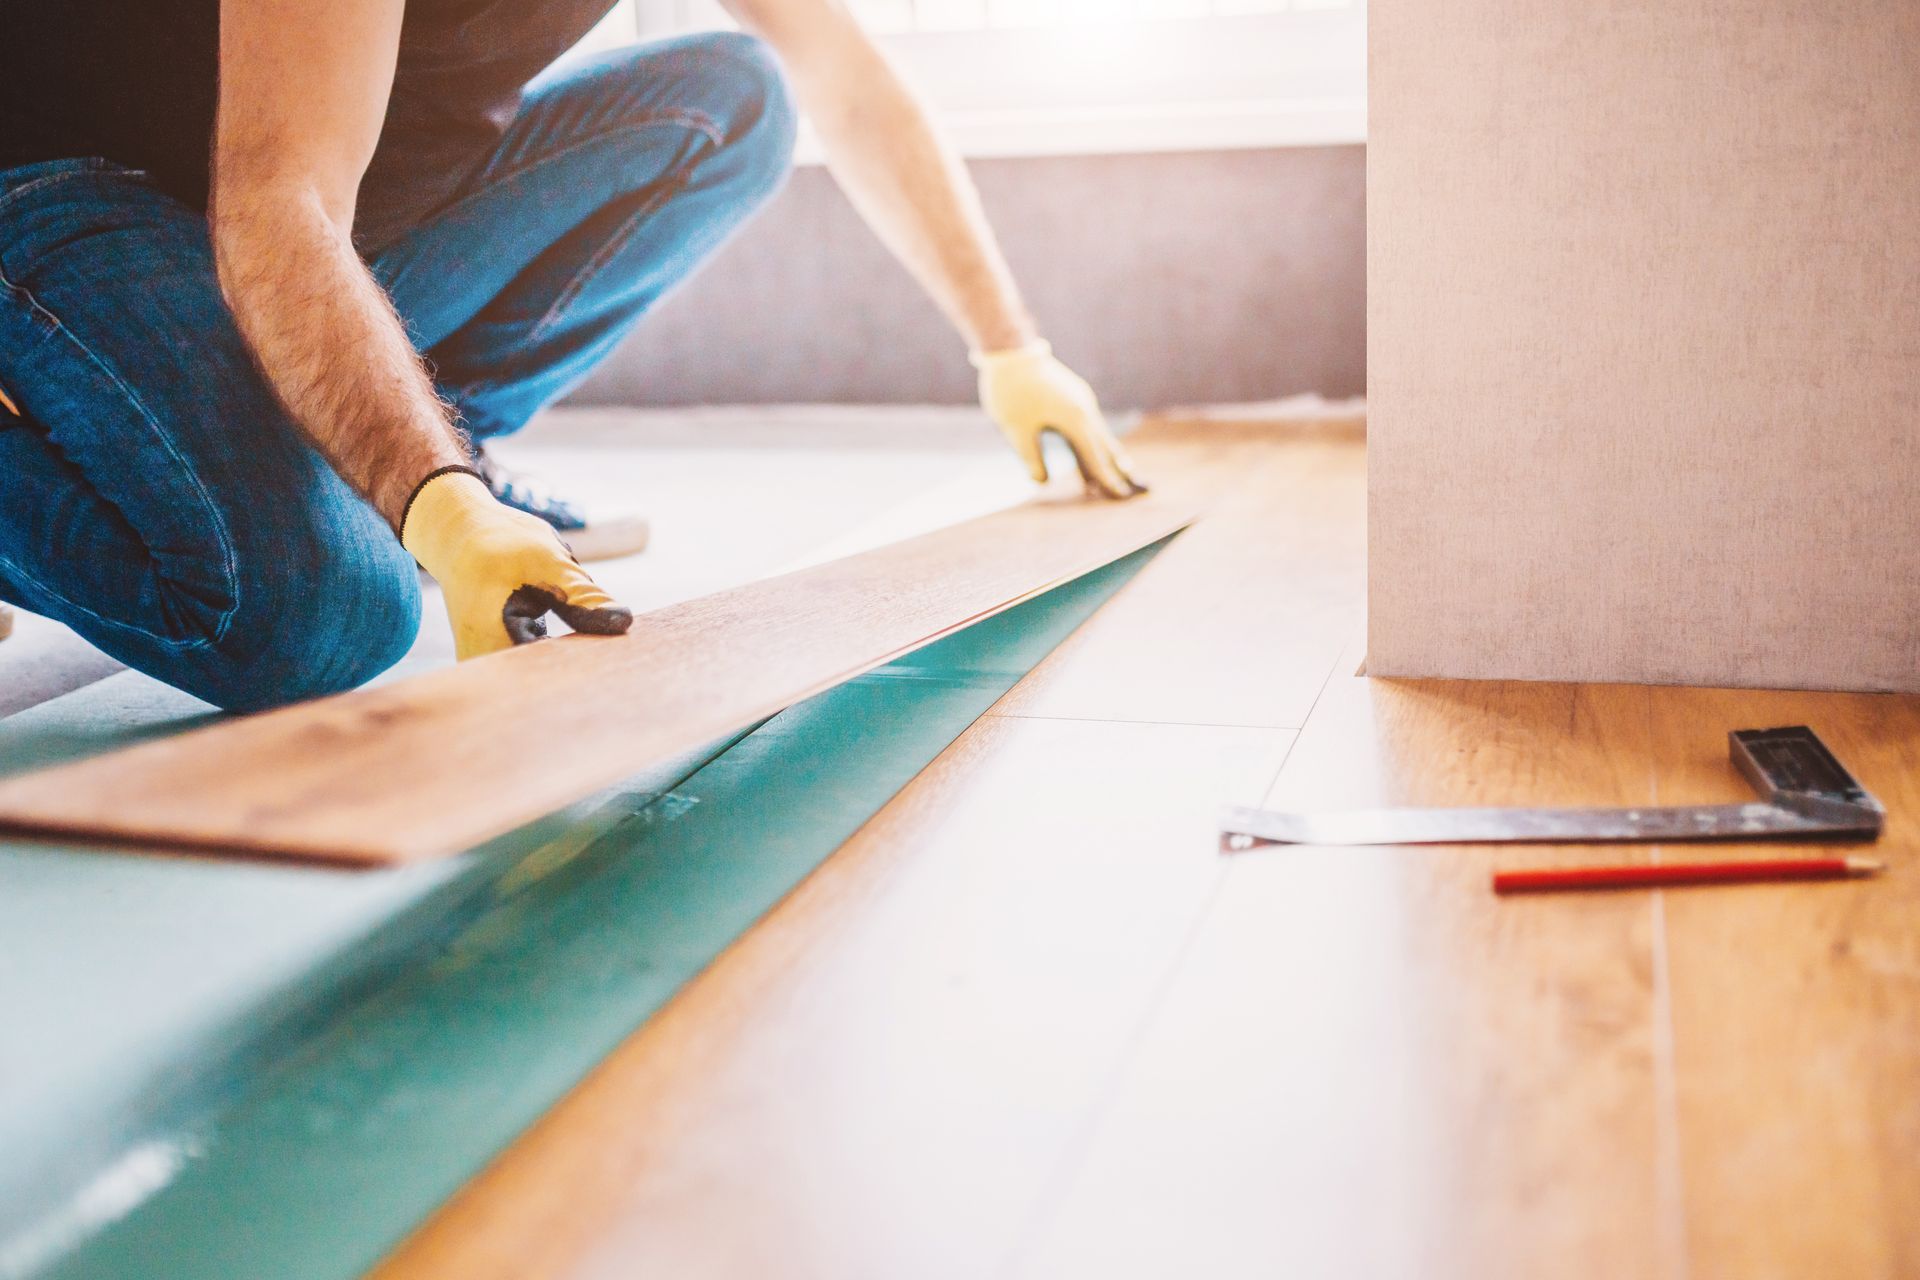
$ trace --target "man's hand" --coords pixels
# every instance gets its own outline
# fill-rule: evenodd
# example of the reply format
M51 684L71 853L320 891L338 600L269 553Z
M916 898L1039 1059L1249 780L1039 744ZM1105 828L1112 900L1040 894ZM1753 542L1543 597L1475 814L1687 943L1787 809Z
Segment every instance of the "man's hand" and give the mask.
M1048 472L1043 453L1043 432L1051 430L1061 437L1072 450L1088 492L1118 499L1146 492L1146 487L1134 479L1126 454L1110 430L1089 384L1054 357L1046 342L1037 340L1014 350L976 354L981 402L1025 463L1036 484L1047 482Z
M628 631L632 616L586 574L550 526L534 516L503 506L476 475L463 471L447 471L430 477L412 496L401 525L401 542L443 588L455 638L457 658L463 660L541 638L546 634L545 615L555 613L576 632L613 636Z

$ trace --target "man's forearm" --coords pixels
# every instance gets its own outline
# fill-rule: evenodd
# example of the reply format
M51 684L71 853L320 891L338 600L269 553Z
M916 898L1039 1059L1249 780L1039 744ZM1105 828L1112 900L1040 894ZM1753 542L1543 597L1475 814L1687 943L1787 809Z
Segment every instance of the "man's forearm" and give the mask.
M783 42L797 46L787 59L797 92L819 132L832 171L861 214L976 350L991 351L1023 346L1038 336L980 205L978 194L960 159L933 126L925 108L884 55L850 19L819 24Z
M318 195L299 186L223 185L216 190L213 223L220 284L241 330L281 402L334 468L397 529L412 489L432 470L469 461L458 433L387 298L352 249L349 232L327 213Z

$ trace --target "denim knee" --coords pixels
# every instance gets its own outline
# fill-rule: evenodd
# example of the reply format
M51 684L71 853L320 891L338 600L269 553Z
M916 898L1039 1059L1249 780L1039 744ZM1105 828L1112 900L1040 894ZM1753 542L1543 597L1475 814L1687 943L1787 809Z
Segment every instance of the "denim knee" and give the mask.
M407 653L418 631L421 607L418 571L412 559L369 511L368 519L282 544L240 562L239 606L224 634L197 663L182 687L228 711L254 711L355 688L391 667Z
M687 105L706 112L722 130L721 150L738 163L729 169L738 181L764 196L776 189L791 167L799 117L782 66L770 45L759 37L739 31L712 31L683 38L695 71L689 77Z

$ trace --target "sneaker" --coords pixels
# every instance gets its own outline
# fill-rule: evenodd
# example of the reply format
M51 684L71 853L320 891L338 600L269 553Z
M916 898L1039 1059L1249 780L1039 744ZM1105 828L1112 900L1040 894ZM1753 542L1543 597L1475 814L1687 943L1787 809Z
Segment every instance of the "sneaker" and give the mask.
M647 520L635 514L588 515L575 505L555 496L544 482L502 466L482 448L476 451L476 468L496 498L504 504L537 517L551 524L579 561L605 560L638 553L647 547L650 531Z

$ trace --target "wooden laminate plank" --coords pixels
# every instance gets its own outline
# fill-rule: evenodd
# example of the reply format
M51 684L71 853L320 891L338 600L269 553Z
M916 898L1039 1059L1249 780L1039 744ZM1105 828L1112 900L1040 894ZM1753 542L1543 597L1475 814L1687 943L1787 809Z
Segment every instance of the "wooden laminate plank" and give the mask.
M1895 1277L1920 1275L1920 916L1920 697L1661 688L1652 694L1662 802L1742 797L1747 789L1726 760L1720 740L1729 729L1808 723L1889 809L1885 833L1869 851L1891 865L1875 880L1813 885L1764 885L1666 892L1681 1154L1694 1280L1795 1280L1810 1276ZM1784 856L1792 846L1714 846L1713 857Z
M518 648L407 680L238 720L0 783L0 829L365 863L395 863L451 854L525 823L649 765L745 726L813 694L1158 539L1188 524L1192 512L1169 498L1151 496L1122 503L1040 500L877 550L641 615L625 638L572 637Z
M440 1212L376 1273L380 1278L689 1275L708 1277L977 1277L990 1274L1014 1250L1222 872L1211 821L1220 802L1262 791L1290 734L1274 730L1025 720L984 717L787 899Z
M1211 912L1069 1177L1013 1272L1021 1276L1400 1277L1675 1276L1677 1204L1661 1119L1654 918L1647 894L1506 902L1492 896L1487 879L1495 865L1578 860L1591 850L1437 847L1413 849L1266 849L1235 856ZM1608 686L1384 682L1336 676L1310 717L1267 803L1304 808L1413 804L1641 804L1651 791L1644 691Z
M1362 439L1331 436L1293 424L1209 424L1166 422L1148 425L1129 443L1144 474L1164 473L1170 486L1208 485L1208 517L1143 570L1123 594L1047 659L1005 702L1007 713L1033 716L1299 727L1364 613L1365 449ZM1216 468L1202 474L1176 464L1194 438L1220 442Z

